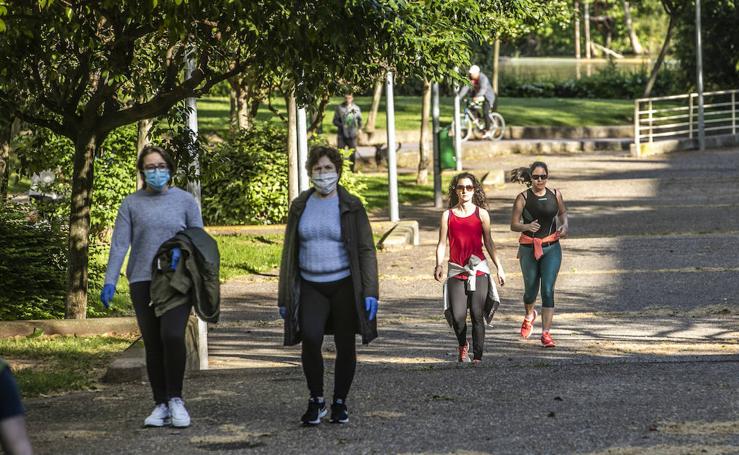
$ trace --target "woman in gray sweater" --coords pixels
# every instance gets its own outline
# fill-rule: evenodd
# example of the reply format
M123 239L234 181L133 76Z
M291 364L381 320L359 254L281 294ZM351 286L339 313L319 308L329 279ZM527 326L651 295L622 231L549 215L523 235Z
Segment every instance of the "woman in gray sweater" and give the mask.
M308 409L301 419L305 425L318 425L327 412L323 391L324 366L321 348L325 334L333 334L336 346L335 380L331 419L332 423L348 423L346 400L354 375L356 365L355 334L361 334L363 343L367 344L377 336L376 321L379 294L376 257L372 233L365 209L359 200L338 184L343 164L342 155L334 148L320 146L311 150L306 166L311 176L313 188L304 192L292 202L288 218L280 274L278 304L281 317L285 320L285 345L294 345L302 341L302 364L310 394Z
M119 209L113 233L104 286L101 295L101 300L106 308L111 304L124 258L131 247L126 272L130 287L130 292L138 323L145 344L147 371L156 407L145 420L145 426L156 427L171 425L177 427L186 427L190 425L190 418L182 399L182 388L186 361L185 330L192 305L181 305L157 317L150 303L151 265L159 246L182 230L192 227L204 227L197 201L189 193L178 188L170 186L175 172L175 164L171 157L160 147L149 146L142 151L137 162L137 168L144 180L144 187L125 198ZM171 263L164 266L176 268L181 252L176 247L172 252Z

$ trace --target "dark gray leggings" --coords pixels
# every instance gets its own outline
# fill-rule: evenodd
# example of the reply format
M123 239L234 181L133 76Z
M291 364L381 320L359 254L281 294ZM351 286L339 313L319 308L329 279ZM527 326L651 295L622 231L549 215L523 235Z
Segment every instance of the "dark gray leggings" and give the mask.
M182 305L169 310L160 317L155 316L153 307L149 305L150 301L150 281L130 283L130 291L138 323L145 346L147 372L152 390L155 403L167 403L169 399L182 396L183 381L186 363L185 330L190 313L191 305Z
M469 306L472 323L473 359L482 359L485 337L485 331L484 308L488 292L489 282L489 275L481 275L476 277L476 290L472 293L467 293L465 289L465 281L455 278L450 278L447 282L447 290L453 317L453 327L458 340L459 345L462 346L466 343L467 329L467 309Z
M351 276L340 281L325 283L318 283L301 280L300 309L300 323L302 335L302 365L311 397L323 396L323 387L324 365L321 349L327 326L332 326L336 348L334 399L346 399L353 381L356 365L355 333L357 332L358 318L355 303L354 291Z

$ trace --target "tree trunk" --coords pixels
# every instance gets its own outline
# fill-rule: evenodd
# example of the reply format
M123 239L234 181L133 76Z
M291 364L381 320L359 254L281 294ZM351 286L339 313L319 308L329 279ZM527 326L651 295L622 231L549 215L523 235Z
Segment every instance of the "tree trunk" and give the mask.
M0 204L4 203L8 195L10 172L10 154L12 150L11 144L16 135L20 134L21 124L20 118L12 118L8 124L6 129L0 133L3 137L0 137Z
M575 52L575 56L577 60L581 59L581 51L580 40L581 42L580 33L580 5L579 0L574 0L574 13L575 13L573 17L574 21L574 30Z
M146 119L140 120L137 124L137 160L144 148L150 143L148 135L153 125L153 119ZM143 179L141 178L141 174L137 171L137 189L143 188Z
M590 31L590 23L589 4L589 0L584 0L584 6L583 4L584 12L584 23L585 45L586 59L590 59L592 55L592 51Z
M432 143L430 124L431 110L431 85L428 80L424 80L422 102L422 111L421 128L419 150L419 158L418 173L416 181L417 184L428 184L428 173L429 169ZM388 151L390 151L390 147L395 147L395 144L388 144Z
M629 1L625 0L622 0L624 11L624 16L625 22L634 54L639 55L643 53L642 47L635 32L633 25L631 14Z
M10 148L10 126L6 130L2 131L2 138L0 138L0 205L4 204L7 198L8 192L9 171L10 165L9 166Z
M493 90L496 95L498 94L499 70L500 45L500 40L496 39L494 43L493 57L492 80L492 86Z
M288 114L288 126L287 143L288 165L288 193L290 204L299 194L299 169L297 143L297 109L296 98L292 90L287 97L286 103Z
M642 97L646 98L651 96L651 93L657 78L658 73L664 61L671 37L675 23L675 15L671 13L669 20L668 27L662 47L654 64L651 71L650 76L645 87Z
M311 115L311 123L308 128L308 136L315 133L322 134L322 125L325 113L325 109L327 105L330 100L330 96L324 92L318 105Z
M248 129L250 126L250 111L251 107L249 101L249 89L244 82L244 80L237 77L229 79L229 84L231 89L229 94L230 102L230 128L231 132L236 132L243 129Z
M367 122L364 129L366 133L370 136L375 131L376 125L376 120L379 109L382 94L383 86L383 79L378 79L375 83L371 109L368 116Z
M91 198L92 194L94 158L99 138L93 134L83 133L76 140L74 157L69 232L69 248L68 283L65 318L70 319L86 319L86 314L88 283L88 262Z

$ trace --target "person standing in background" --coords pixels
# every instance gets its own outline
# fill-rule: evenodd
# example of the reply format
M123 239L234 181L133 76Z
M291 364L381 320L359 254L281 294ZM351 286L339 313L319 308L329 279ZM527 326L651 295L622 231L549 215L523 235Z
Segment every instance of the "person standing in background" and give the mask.
M352 165L352 172L355 168L355 158L357 143L357 139L359 132L362 127L362 117L360 108L353 102L353 97L352 93L345 93L344 102L336 107L333 119L333 125L337 127L337 149L342 149L347 148L351 150L351 155L349 159Z

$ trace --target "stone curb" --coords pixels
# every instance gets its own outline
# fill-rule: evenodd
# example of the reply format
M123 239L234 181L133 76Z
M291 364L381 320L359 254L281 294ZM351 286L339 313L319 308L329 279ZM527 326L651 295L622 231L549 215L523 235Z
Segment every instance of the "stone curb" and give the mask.
M404 220L398 222L385 234L378 244L378 249L385 251L395 251L419 245L420 243L419 225L417 221L413 220Z
M697 138L682 138L680 139L667 140L652 142L640 143L638 150L635 143L630 143L630 151L632 156L639 157L643 157L660 154L680 151L695 150L699 148L699 143ZM739 145L739 134L729 135L705 136L705 148L722 148L733 147Z
M615 126L580 126L576 127L564 126L507 126L503 139L539 139L543 140L558 139L583 140L629 138L633 138L633 125L619 125ZM360 132L358 139L359 145L368 145L385 144L387 140L387 131L378 129L372 133ZM420 142L420 127L419 130L396 130L396 141L402 143ZM336 134L329 134L329 144L336 145Z
M28 336L36 332L42 331L46 335L73 335L77 336L92 335L100 335L110 333L137 333L139 329L135 317L112 317L108 318L96 318L77 320L72 319L58 320L32 320L6 321L0 322L0 338L20 336Z
M286 225L282 224L275 224L273 225L237 225L215 226L206 226L206 231L212 235L232 235L243 234L254 235L277 234L284 234ZM372 229L374 234L383 234L393 228L396 223L384 220L374 220L370 219Z
M496 142L484 141L470 142L463 144L462 160L463 164L468 161L483 161L502 156L514 154L529 155L571 154L588 153L600 151L628 152L633 140L625 137L619 139L571 140L554 139L550 140L504 140ZM397 154L397 167L403 169L416 169L418 165L419 154L417 149L401 149ZM387 168L384 164L378 167L373 156L363 155L357 161L357 169L366 172L377 172Z

